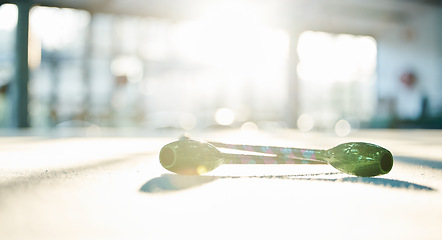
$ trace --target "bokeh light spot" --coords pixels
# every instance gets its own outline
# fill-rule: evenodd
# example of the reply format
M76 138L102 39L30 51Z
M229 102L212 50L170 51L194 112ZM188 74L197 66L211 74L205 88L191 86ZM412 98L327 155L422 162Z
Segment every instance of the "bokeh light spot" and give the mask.
M197 119L193 114L189 113L183 113L179 118L179 123L181 128L185 130L190 130L194 129L197 124Z
M343 119L342 119L338 121L337 121L335 125L335 132L338 136L343 137L349 135L351 131L351 126L349 122Z
M297 125L300 131L305 132L307 132L313 129L314 125L314 121L313 117L308 114L303 114L298 118L297 123Z
M217 110L215 114L215 120L218 124L223 125L225 126L230 125L234 122L235 118L235 114L234 113L231 109L227 108L221 108Z
M258 130L258 125L253 122L244 122L246 123L242 124L241 128L241 132L250 134L251 133L256 133Z

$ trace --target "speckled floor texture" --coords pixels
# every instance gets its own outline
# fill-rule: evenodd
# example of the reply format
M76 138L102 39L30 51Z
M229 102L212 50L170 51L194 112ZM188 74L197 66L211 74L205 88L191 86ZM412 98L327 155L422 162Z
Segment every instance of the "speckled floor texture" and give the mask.
M371 178L357 177L341 173L329 165L223 165L213 171L200 176L181 176L167 171L159 164L158 155L162 146L177 139L181 133L177 132L152 133L133 130L114 131L103 129L99 132L91 133L84 129L73 129L62 132L9 132L0 138L0 239L218 239L442 239L442 130L360 130L345 137L338 137L330 133L304 133L294 130L280 129L252 132L242 132L238 130L222 130L190 133L193 138L227 142L327 149L343 142L362 141L380 145L390 150L394 157L394 166L389 174Z

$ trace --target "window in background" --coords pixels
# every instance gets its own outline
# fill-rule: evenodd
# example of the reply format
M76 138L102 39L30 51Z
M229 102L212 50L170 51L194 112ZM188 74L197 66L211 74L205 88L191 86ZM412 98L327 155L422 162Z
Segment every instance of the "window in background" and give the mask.
M30 51L34 54L31 61L30 100L31 123L33 127L62 126L83 126L91 125L117 127L178 128L189 129L225 125L239 126L248 122L283 122L286 94L286 70L288 46L288 35L285 31L268 27L257 19L257 15L246 8L242 9L235 6L216 9L217 14L209 14L193 21L179 21L148 17L105 14L90 14L81 10L41 7L33 7L30 17Z
M18 11L16 6L12 4L2 4L0 7L0 127L6 126L7 118L7 91L9 83L12 80L14 72L14 55L15 33L16 25L17 23Z
M338 135L345 136L353 129L370 120L375 112L376 102L375 88L376 74L376 61L377 49L375 40L371 37L342 34L335 34L323 32L306 31L300 35L297 49L299 57L299 63L297 68L300 81L300 108L302 115L298 120L298 124L301 130L307 131L314 128L328 130L333 129Z
M225 20L221 19L210 21L189 21L176 23L169 26L166 33L161 31L161 26L146 29L145 36L149 36L144 42L144 56L148 59L156 59L147 62L145 76L141 82L142 86L142 91L146 99L146 119L154 125L175 126L190 119L195 119L195 126L203 128L215 125L227 125L224 121L219 121L220 113L228 114L231 119L229 125L238 126L249 121L257 123L265 121L279 122L283 120L286 97L286 66L288 46L288 34L284 31L246 23L233 21L229 18ZM167 123L164 119L172 121Z
M29 60L30 73L29 90L29 110L31 127L83 126L168 128L190 129L226 125L239 127L246 123L250 126L268 122L283 122L287 97L287 59L289 38L287 32L267 26L260 9L234 3L220 3L193 20L172 20L149 17L91 13L74 9L33 6L30 13ZM13 48L17 15L16 5L5 4L0 6L0 87L6 86L13 74ZM0 101L0 126L4 127L6 94L2 91Z
M86 56L87 29L90 19L90 15L86 11L62 8L34 7L30 11L29 64L31 71L31 78L29 84L30 103L29 108L31 124L32 127L39 127L56 126L60 124L76 121L84 120L84 114L88 106L84 104L87 94L88 89L87 82L87 77L85 77L87 61Z

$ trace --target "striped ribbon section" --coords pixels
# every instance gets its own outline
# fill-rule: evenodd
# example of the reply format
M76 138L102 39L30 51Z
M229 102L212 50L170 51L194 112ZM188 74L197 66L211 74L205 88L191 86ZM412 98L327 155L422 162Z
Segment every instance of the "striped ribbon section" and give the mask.
M223 154L224 158L223 164L327 164L324 162L314 160L295 158L280 156L263 156L259 155L237 154L228 154Z
M250 145L232 144L228 144L217 142L208 142L217 147L248 151L252 152L256 152L272 154L279 156L291 158L306 159L313 160L317 160L322 161L316 158L316 154L324 150L304 149L282 147L266 146Z

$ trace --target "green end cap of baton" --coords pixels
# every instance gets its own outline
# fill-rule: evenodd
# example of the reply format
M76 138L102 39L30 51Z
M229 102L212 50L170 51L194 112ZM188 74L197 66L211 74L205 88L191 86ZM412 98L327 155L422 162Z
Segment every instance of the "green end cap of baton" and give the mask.
M369 177L386 174L392 169L393 163L393 157L390 151L377 145L363 142L353 142L341 144L331 149L327 150L324 157L328 163L337 169L345 173L362 177Z
M161 165L168 170L178 174L191 175L199 175L211 171L219 166L223 163L223 155L217 148L210 144L203 142L192 140L180 140L167 144L161 149L159 157Z

